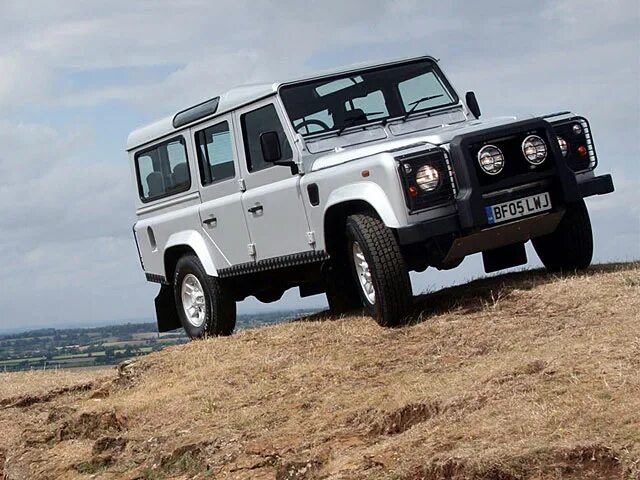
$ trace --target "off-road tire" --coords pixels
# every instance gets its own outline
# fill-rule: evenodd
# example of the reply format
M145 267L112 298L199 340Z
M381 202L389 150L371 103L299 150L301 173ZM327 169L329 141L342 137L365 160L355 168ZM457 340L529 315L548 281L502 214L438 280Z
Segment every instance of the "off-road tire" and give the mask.
M326 294L327 300L331 314L335 316L341 315L358 309L362 310L363 307L359 292L359 287L355 282L346 258L343 253L340 258L336 258L331 266L326 279Z
M209 336L224 336L231 335L235 327L236 321L236 304L231 294L218 278L207 275L198 257L194 255L185 255L178 260L175 271L173 285L176 310L186 333L192 340ZM183 278L189 274L195 275L203 288L205 299L205 322L197 328L187 320L182 304L181 290Z
M412 304L412 290L408 270L395 237L382 221L376 217L368 214L356 214L347 218L346 226L347 250L351 272L366 311L382 326L396 326L404 324ZM359 282L352 254L353 242L358 242L370 270L375 294L375 303L372 305L367 298Z
M567 206L566 211L558 226L554 232L540 237L534 238L532 242L537 254L547 270L554 272L561 271L571 271L585 269L590 265L593 253L593 241L592 230L588 211L583 199Z

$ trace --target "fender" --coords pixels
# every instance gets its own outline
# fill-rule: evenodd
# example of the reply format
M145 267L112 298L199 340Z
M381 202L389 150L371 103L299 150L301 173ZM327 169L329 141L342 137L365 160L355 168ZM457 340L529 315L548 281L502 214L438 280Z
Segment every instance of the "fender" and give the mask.
M167 241L165 248L165 253L170 247L181 246L188 246L195 252L202 264L205 270L208 275L218 277L218 272L206 242L200 233L194 230L188 230L172 234Z
M335 205L351 201L364 201L373 207L386 226L392 228L399 228L401 223L389 200L388 196L382 188L378 184L371 182L360 182L349 184L336 189L331 192L327 200L323 214L324 219L328 210Z

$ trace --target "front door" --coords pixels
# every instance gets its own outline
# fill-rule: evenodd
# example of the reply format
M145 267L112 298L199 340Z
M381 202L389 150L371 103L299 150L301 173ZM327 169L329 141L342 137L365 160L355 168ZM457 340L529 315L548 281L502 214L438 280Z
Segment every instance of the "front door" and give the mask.
M289 167L275 165L264 161L261 148L260 137L263 132L275 131L279 135L283 160L293 160L294 155L277 108L273 101L265 101L260 104L254 105L239 112L236 118L240 124L243 138L237 148L243 152L241 160L246 189L242 197L242 201L251 239L255 246L256 261L314 250L308 235L309 227L300 188L300 175L291 172Z
M250 239L241 198L242 194L239 181L240 177L234 140L231 115L215 119L207 125L191 129L197 154L201 186L201 205L199 211L202 231L214 247L214 262L218 269L253 261L253 257L248 249Z

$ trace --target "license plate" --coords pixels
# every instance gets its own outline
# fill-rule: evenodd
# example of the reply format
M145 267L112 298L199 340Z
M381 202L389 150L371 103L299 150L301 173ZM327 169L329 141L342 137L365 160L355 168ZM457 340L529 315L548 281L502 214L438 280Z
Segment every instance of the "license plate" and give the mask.
M489 224L495 224L522 217L532 214L552 209L549 192L545 192L540 194L530 196L490 206L485 207L487 217Z

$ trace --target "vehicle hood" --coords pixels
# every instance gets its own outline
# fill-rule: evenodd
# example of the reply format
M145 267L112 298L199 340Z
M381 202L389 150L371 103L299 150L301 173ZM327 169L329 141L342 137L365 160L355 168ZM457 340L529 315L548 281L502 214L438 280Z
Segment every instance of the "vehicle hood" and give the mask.
M346 145L315 157L311 166L311 172L362 158L386 152L395 152L423 145L437 146L449 143L456 136L508 124L534 116L512 117L497 117L488 119L467 121L394 136L389 131L386 138L363 145L352 146Z

